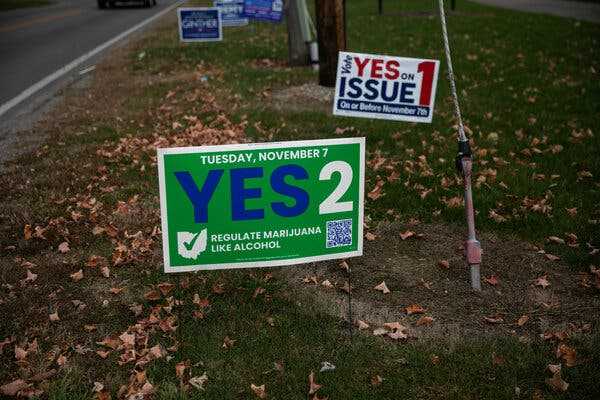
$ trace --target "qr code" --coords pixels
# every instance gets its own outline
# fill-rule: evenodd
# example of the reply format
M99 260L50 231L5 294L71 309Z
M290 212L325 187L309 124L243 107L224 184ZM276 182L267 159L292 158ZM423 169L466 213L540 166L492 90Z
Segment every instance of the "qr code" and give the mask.
M328 221L326 225L326 248L330 248L351 245L352 243L352 219L344 219L346 220Z

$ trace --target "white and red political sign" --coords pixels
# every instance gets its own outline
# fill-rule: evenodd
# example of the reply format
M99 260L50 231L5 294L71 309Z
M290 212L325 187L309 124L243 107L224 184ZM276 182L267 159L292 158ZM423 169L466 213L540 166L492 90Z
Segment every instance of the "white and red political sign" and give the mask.
M396 120L402 121L431 123L433 115L433 110L439 67L439 60L409 58L346 52L339 52L336 88L333 109L335 115Z

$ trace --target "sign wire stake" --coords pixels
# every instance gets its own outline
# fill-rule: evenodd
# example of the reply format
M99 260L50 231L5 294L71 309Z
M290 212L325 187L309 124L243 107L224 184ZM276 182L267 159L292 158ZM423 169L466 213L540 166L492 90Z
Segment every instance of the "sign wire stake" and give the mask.
M482 253L480 244L476 237L473 201L471 181L472 173L472 155L468 138L466 136L460 110L452 64L443 0L438 0L443 40L448 69L448 76L454 108L454 113L457 120L458 128L458 152L456 160L456 165L463 178L464 190L465 209L468 231L468 235L465 244L465 253L467 262L470 268L470 275L472 290L481 291L480 268Z
M348 291L348 309L349 331L351 344L353 341L353 328L352 307L352 300L351 295L352 291L351 280L351 268L349 264L348 265L347 271Z

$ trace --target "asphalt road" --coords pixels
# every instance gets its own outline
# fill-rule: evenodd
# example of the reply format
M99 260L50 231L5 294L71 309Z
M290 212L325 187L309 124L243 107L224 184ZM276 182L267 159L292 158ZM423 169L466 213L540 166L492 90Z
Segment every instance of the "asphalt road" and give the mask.
M157 0L157 5L150 8L143 7L141 2L117 3L118 8L99 9L95 0L56 0L54 4L44 7L14 10L0 13L0 163L5 157L7 142L15 128L24 128L23 120L30 119L30 114L40 107L39 103L46 103L52 99L54 93L87 66L92 65L105 51L74 68L66 74L62 74L41 88L37 87L32 94L13 106L16 98L32 91L32 87L79 58L142 22L179 2L178 0Z

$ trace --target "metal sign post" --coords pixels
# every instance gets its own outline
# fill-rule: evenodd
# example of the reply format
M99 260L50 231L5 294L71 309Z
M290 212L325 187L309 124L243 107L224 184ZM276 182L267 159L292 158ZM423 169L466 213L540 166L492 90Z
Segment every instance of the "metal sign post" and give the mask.
M472 171L472 155L468 139L465 133L461 115L453 71L451 56L448 38L443 0L439 0L439 8L443 38L445 51L448 67L448 78L450 85L451 93L454 105L454 112L458 125L458 154L456 160L456 165L463 178L466 217L468 230L468 235L465 245L466 260L470 268L471 285L474 290L481 291L480 272L480 268L482 252L480 244L476 237L472 191L471 181Z

